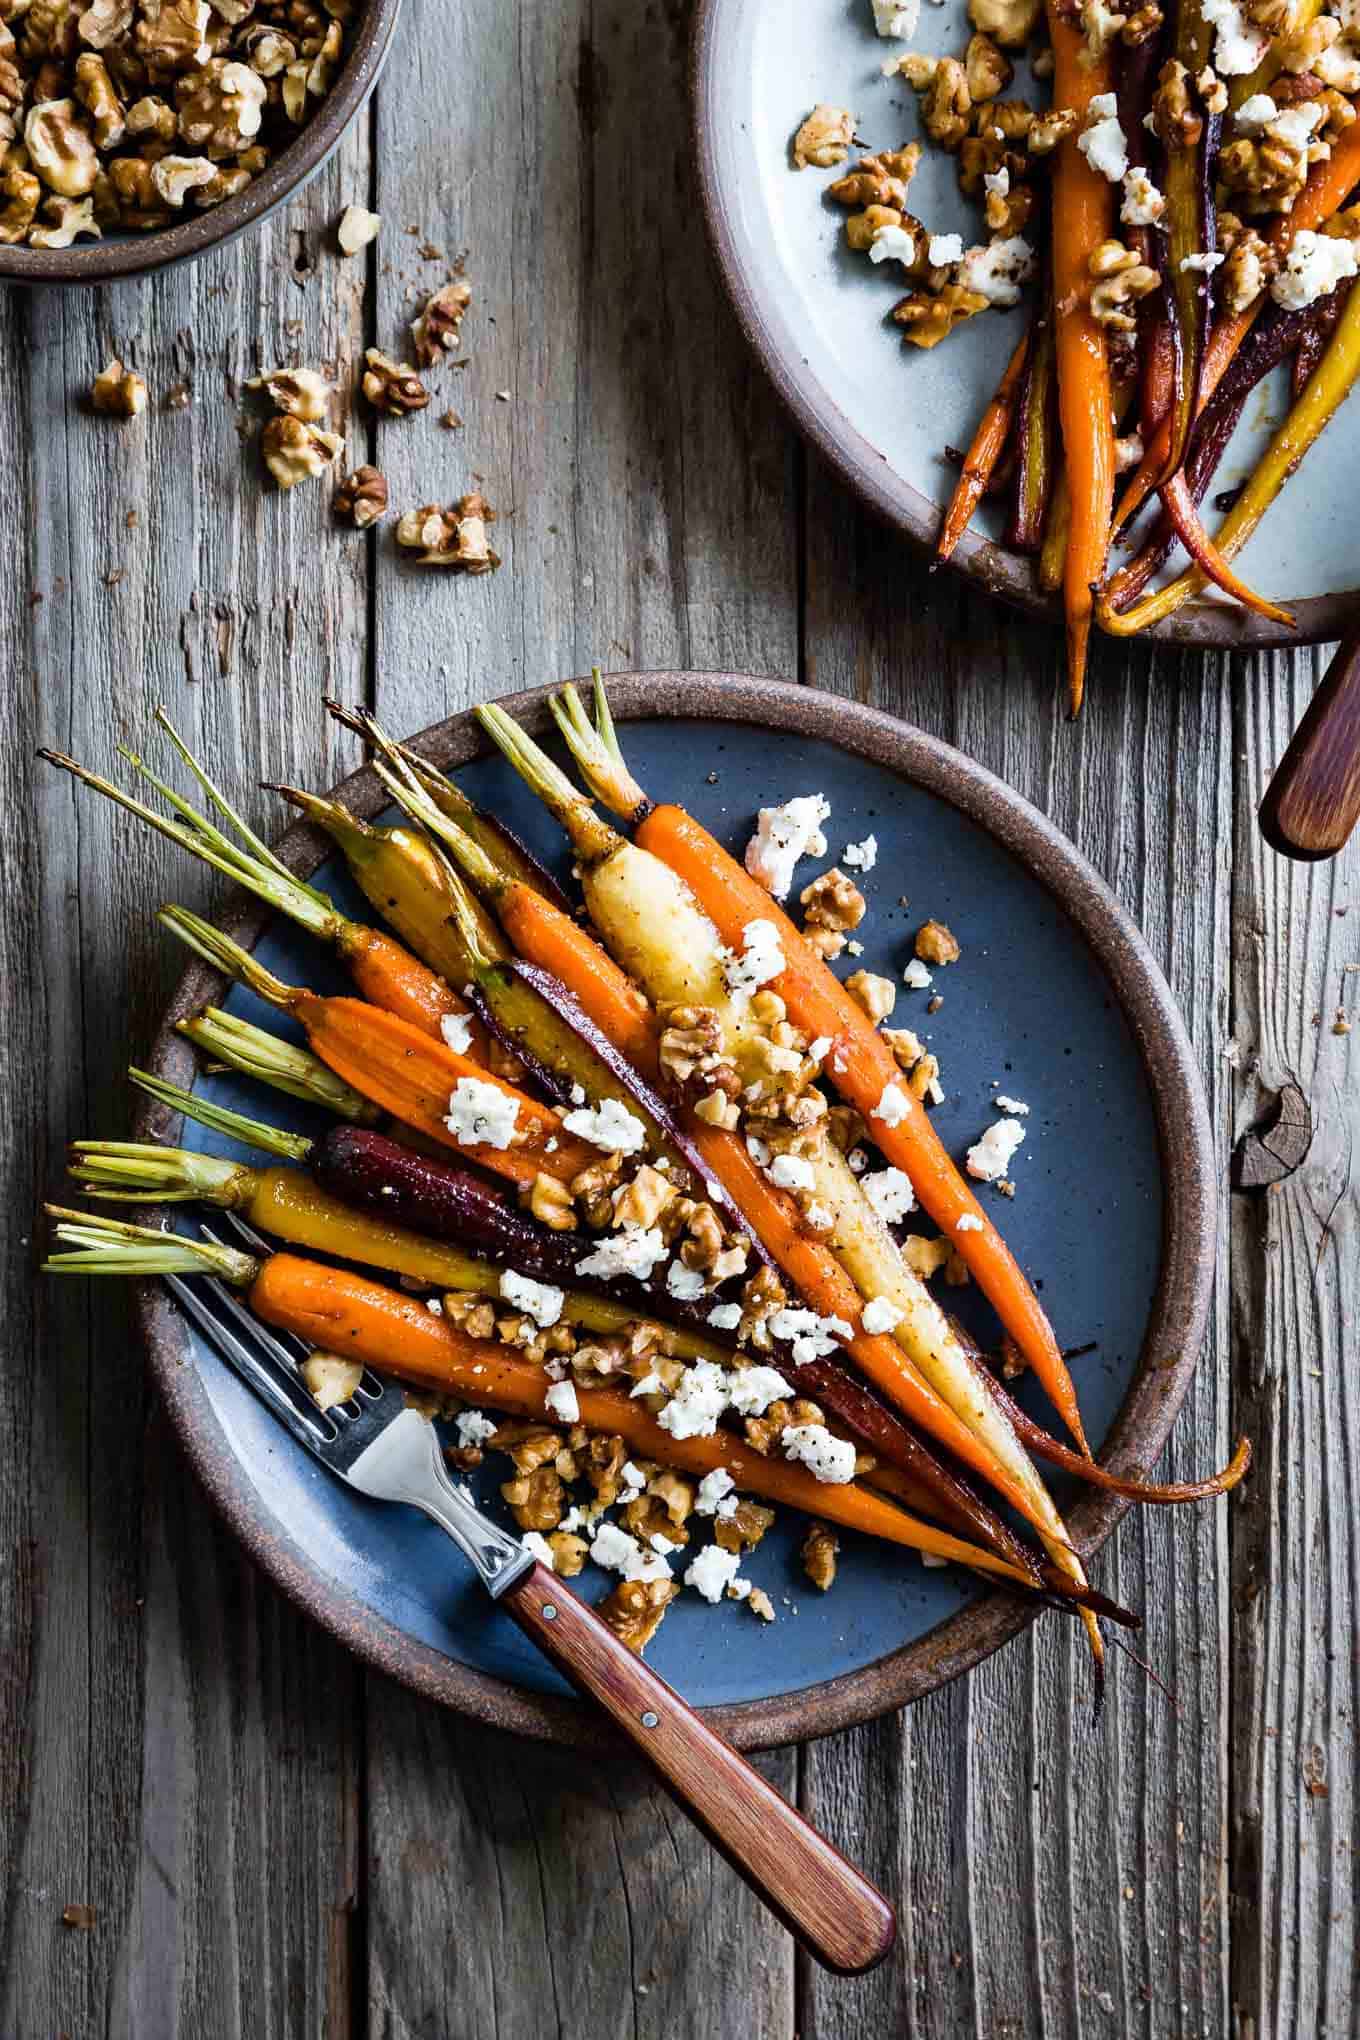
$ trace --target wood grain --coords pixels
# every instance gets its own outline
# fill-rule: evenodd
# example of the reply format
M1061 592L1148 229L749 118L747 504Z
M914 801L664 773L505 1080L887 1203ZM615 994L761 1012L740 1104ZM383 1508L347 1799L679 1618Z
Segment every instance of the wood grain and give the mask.
M1360 636L1353 635L1339 647L1302 715L1268 784L1259 809L1260 825L1268 843L1279 852L1308 860L1331 856L1345 846L1360 815Z

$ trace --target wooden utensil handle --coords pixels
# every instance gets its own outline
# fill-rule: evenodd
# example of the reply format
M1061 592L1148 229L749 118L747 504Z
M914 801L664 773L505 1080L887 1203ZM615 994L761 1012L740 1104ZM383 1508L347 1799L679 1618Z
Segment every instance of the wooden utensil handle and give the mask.
M499 1603L574 1683L601 1704L693 1820L802 1945L824 1966L839 1974L860 1974L887 1956L896 1934L895 1913L885 1898L758 1773L543 1565L506 1591Z
M1335 855L1345 844L1360 815L1360 631L1356 631L1339 647L1275 772L1259 810L1259 823L1266 840L1281 854L1311 861Z

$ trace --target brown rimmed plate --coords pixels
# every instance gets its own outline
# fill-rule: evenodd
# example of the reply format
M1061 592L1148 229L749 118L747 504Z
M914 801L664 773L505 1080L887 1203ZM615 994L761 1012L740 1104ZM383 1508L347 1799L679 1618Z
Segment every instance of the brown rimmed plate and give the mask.
M853 110L865 153L920 138L926 147L910 191L911 210L935 233L960 233L965 247L986 236L979 213L958 191L954 158L926 141L912 92L902 79L884 80L880 63L909 45L875 36L869 0L814 0L792 14L775 0L697 0L691 55L692 122L703 210L718 267L744 333L801 431L869 508L921 546L931 548L955 477L943 449L965 448L1023 328L1024 311L990 312L966 322L932 351L907 347L888 314L907 288L897 263L873 264L844 246L844 211L824 196L839 171L791 168L789 142L812 105L823 101ZM1291 633L1217 597L1188 603L1149 636L1200 646L1247 647L1327 641L1342 636L1360 612L1356 545L1345 506L1351 499L1354 421L1342 412L1236 563L1249 584L1295 610L1298 628ZM1038 589L1033 562L1001 545L1002 507L984 503L952 561L992 594L1039 614L1058 616L1057 604ZM1255 393L1214 482L1218 492L1244 480L1288 407L1286 368ZM910 48L960 56L967 33L959 9L925 5ZM1022 74L1010 91L1044 102Z
M955 1152L991 1121L997 1086L1031 1104L1014 1201L998 1207L1010 1243L1040 1283L1064 1345L1097 1344L1076 1369L1088 1425L1104 1459L1126 1473L1152 1466L1185 1394L1205 1327L1216 1240L1212 1144L1194 1059L1171 997L1139 934L1090 867L1044 817L992 775L943 744L882 714L806 688L743 676L663 673L615 677L610 690L631 762L655 798L680 797L735 848L744 841L758 802L821 789L832 803L827 863L851 840L877 837L862 964L899 973L918 920L931 911L956 927L965 955L949 974L944 1024L925 1015L922 994L902 993L896 1018L936 1036L947 1093L936 1123ZM509 1729L585 1748L608 1743L599 1725L486 1604L442 1534L412 1514L365 1503L316 1470L203 1346L158 1285L145 1285L139 1302L154 1372L192 1464L248 1550L289 1594L362 1657L432 1698ZM752 1749L828 1733L919 1697L1000 1647L1030 1618L1015 1602L846 1535L835 1589L821 1597L800 1576L793 1522L773 1530L743 1568L771 1593L779 1619L768 1629L735 1603L712 1609L687 1593L672 1608L648 1655L739 1744ZM419 746L566 868L550 827L464 714L424 732ZM178 985L150 1066L248 1111L307 1127L280 1099L222 1078L198 1076L174 1021L223 996L221 979L196 965ZM343 989L327 952L246 904L223 923L286 980ZM351 912L357 902L319 837L295 827L279 845L290 868L319 880ZM1124 1510L1116 1499L1085 1496L1069 1512L1079 1547L1095 1552ZM221 1149L213 1137L153 1107L138 1132ZM356 813L372 818L385 806L377 780L361 771L336 791ZM505 703L535 730L548 728L541 692ZM995 1330L973 1291L949 1292L980 1334ZM228 1004L276 1027L279 1020L234 991Z

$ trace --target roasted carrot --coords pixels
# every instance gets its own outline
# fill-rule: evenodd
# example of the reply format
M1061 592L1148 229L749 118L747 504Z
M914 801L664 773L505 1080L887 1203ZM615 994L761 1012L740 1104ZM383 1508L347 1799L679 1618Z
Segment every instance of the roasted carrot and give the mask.
M958 1249L1078 1443L1088 1450L1073 1384L1045 1313L993 1224L938 1137L922 1103L908 1090L891 1051L866 1015L767 892L686 812L670 805L654 808L639 825L634 837L684 879L717 926L724 941L741 945L741 930L755 918L771 919L778 929L786 968L772 987L784 1001L792 1023L813 1038L826 1036L833 1042L826 1065L836 1089L870 1121L871 1136L889 1160L909 1176L922 1207ZM877 1110L890 1086L904 1099L900 1122L889 1125ZM976 1223L959 1230L964 1216Z
M1029 351L1029 335L1022 335L971 442L936 544L936 560L948 561L987 488L1011 432Z
M124 749L123 755L170 803L180 818L172 821L63 754L43 750L38 754L250 891L335 950L350 971L360 995L437 1037L444 1018L470 1013L466 1003L447 981L386 933L342 916L328 896L297 878L247 830L179 738L162 709L157 718L219 811L229 818L241 842L234 842L152 773L138 756ZM485 1043L479 1023L473 1022L473 1046Z
M166 908L158 918L200 955L300 1022L314 1051L337 1075L403 1123L525 1188L542 1172L567 1183L600 1157L600 1150L565 1133L553 1112L486 1069L393 1014L354 999L322 997L305 989L287 986L218 930L181 908ZM485 1141L459 1141L448 1125L450 1097L465 1079L497 1093L515 1105L513 1141L504 1147Z
M427 1391L455 1394L474 1404L554 1421L546 1399L554 1383L541 1365L498 1342L473 1339L415 1298L355 1273L280 1251L264 1259L223 1246L49 1205L57 1243L68 1251L48 1255L43 1272L70 1274L213 1274L242 1290L250 1307L263 1321L329 1354L361 1362ZM588 1429L623 1438L631 1452L700 1476L723 1468L738 1488L906 1548L916 1549L1028 1589L1033 1582L1010 1562L920 1520L859 1484L822 1482L798 1463L758 1453L729 1432L675 1439L639 1401L617 1389L576 1386L580 1419Z
M1077 714L1083 701L1095 587L1103 580L1108 546L1115 473L1111 383L1104 329L1091 315L1089 259L1096 247L1112 235L1113 205L1112 185L1083 157L1073 133L1059 145L1052 173L1052 252L1059 415L1071 508L1064 581L1070 713ZM1047 0L1047 14L1054 59L1053 105L1073 109L1083 124L1091 97L1113 90L1111 57L1103 55L1092 63L1082 29L1058 0Z

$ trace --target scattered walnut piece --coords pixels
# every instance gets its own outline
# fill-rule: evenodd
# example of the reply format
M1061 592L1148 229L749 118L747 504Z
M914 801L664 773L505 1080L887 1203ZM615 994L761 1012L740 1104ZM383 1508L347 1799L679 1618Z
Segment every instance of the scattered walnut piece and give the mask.
M743 1496L736 1500L736 1506L727 1515L717 1517L714 1526L715 1539L722 1548L730 1552L742 1552L755 1549L775 1520L775 1510Z
M41 181L29 172L19 168L10 168L0 180L0 195L5 202L0 214L0 245L15 245L25 238L36 216L42 193Z
M966 85L974 106L996 99L1012 80L1014 67L992 38L980 32L972 36L965 51L964 68Z
M1042 11L1042 0L969 0L968 16L975 29L989 36L1004 49L1023 49L1033 34Z
M561 1480L554 1467L542 1465L503 1484L500 1491L521 1530L541 1532L555 1528L564 1513L565 1491Z
M799 900L804 909L804 932L810 944L828 959L838 956L844 948L848 933L860 924L866 911L864 896L849 878L836 866L802 889Z
M1162 67L1153 97L1151 117L1156 135L1167 149L1196 147L1203 132L1203 120L1192 99L1187 68L1177 59L1170 59Z
M1221 243L1226 248L1226 258L1220 281L1220 296L1225 309L1232 314L1242 313L1258 297L1278 267L1278 254L1255 229L1244 225L1232 215L1220 210L1219 219Z
M1066 139L1075 132L1080 123L1080 117L1073 108L1051 108L1033 120L1027 131L1026 142L1029 154L1040 156L1050 154Z
M549 1534L548 1541L553 1557L555 1574L562 1578L575 1578L583 1570L588 1554L588 1547L584 1539L574 1533L557 1530Z
M92 191L99 170L99 157L83 111L72 97L44 99L30 108L25 118L23 138L29 165L49 190L60 196L77 199Z
M443 352L450 352L459 344L461 322L472 300L471 287L464 281L456 279L446 284L428 299L423 311L412 324L412 340L417 363L426 368L432 366Z
M366 366L361 378L362 393L379 412L387 416L402 417L424 409L430 401L430 395L410 364L396 362L377 348L368 348L365 357Z
M1127 24L1128 15L1111 10L1103 0L1081 0L1080 21L1086 44L1077 61L1083 68L1090 69L1103 61L1111 43Z
M891 1015L896 1002L896 984L891 980L860 969L845 980L845 988L875 1024Z
M829 168L844 162L854 138L854 116L847 109L819 103L801 124L792 142L792 159L795 170L807 167Z
M61 1915L62 1923L68 1927L89 1930L95 1926L97 1919L97 1912L95 1906L82 1902L73 1902L64 1906Z
M908 1234L902 1244L903 1257L910 1269L924 1281L928 1281L946 1265L953 1250L950 1241L943 1236L932 1238L917 1234Z
M337 518L346 519L360 530L368 528L384 514L388 506L389 494L387 480L377 468L366 464L355 470L338 484L332 500L332 508Z
M361 1362L317 1350L303 1362L301 1371L304 1384L320 1410L324 1411L350 1400L358 1388L364 1371Z
M1136 323L1133 308L1138 300L1160 286L1160 279L1153 268L1140 262L1135 252L1116 240L1101 242L1088 258L1088 268L1093 280L1090 299L1091 313L1096 322L1108 328L1132 332Z
M261 447L264 464L281 490L290 489L303 480L317 476L333 463L343 449L343 438L297 418L281 415L270 419L262 434Z
M775 1611L768 1594L761 1588L753 1587L747 1597L747 1605L756 1616L764 1622L771 1623L775 1620Z
M939 292L917 291L900 301L891 314L894 321L907 329L904 337L908 343L923 349L931 349L949 336L955 326L988 308L988 297L956 283L948 283Z
M339 248L344 256L352 256L377 239L381 224L381 215L350 203L341 216L336 231Z
M314 369L277 369L248 379L246 385L248 389L265 391L279 413L315 424L325 418L334 386Z
M42 206L45 223L29 227L29 244L38 248L61 249L71 246L78 237L85 235L102 239L102 231L94 216L93 201L88 197L76 199L53 195L45 199Z
M827 1524L815 1519L809 1526L801 1548L801 1557L805 1573L812 1584L825 1593L834 1583L839 1542L837 1536Z
M862 158L851 171L827 187L827 195L837 203L857 207L880 206L897 209L905 206L907 190L923 154L920 143L912 143L896 151L880 153Z
M91 399L95 411L128 419L134 418L146 410L148 399L147 386L142 378L133 371L125 369L121 360L115 355L95 378L91 390Z
M416 565L440 567L475 575L489 572L500 566L500 557L489 545L485 528L496 516L479 492L471 492L444 510L433 504L403 515L397 524L397 544L415 555Z
M574 1209L569 1191L560 1180L541 1171L536 1176L527 1196L528 1208L534 1217L554 1230L564 1231L573 1229L576 1223Z
M678 1584L667 1578L647 1581L623 1581L599 1605L597 1612L614 1634L631 1649L640 1654L655 1634L670 1604L680 1591Z
M931 965L946 965L957 961L961 954L960 946L949 928L944 924L932 918L927 920L916 933L914 951L917 958Z

